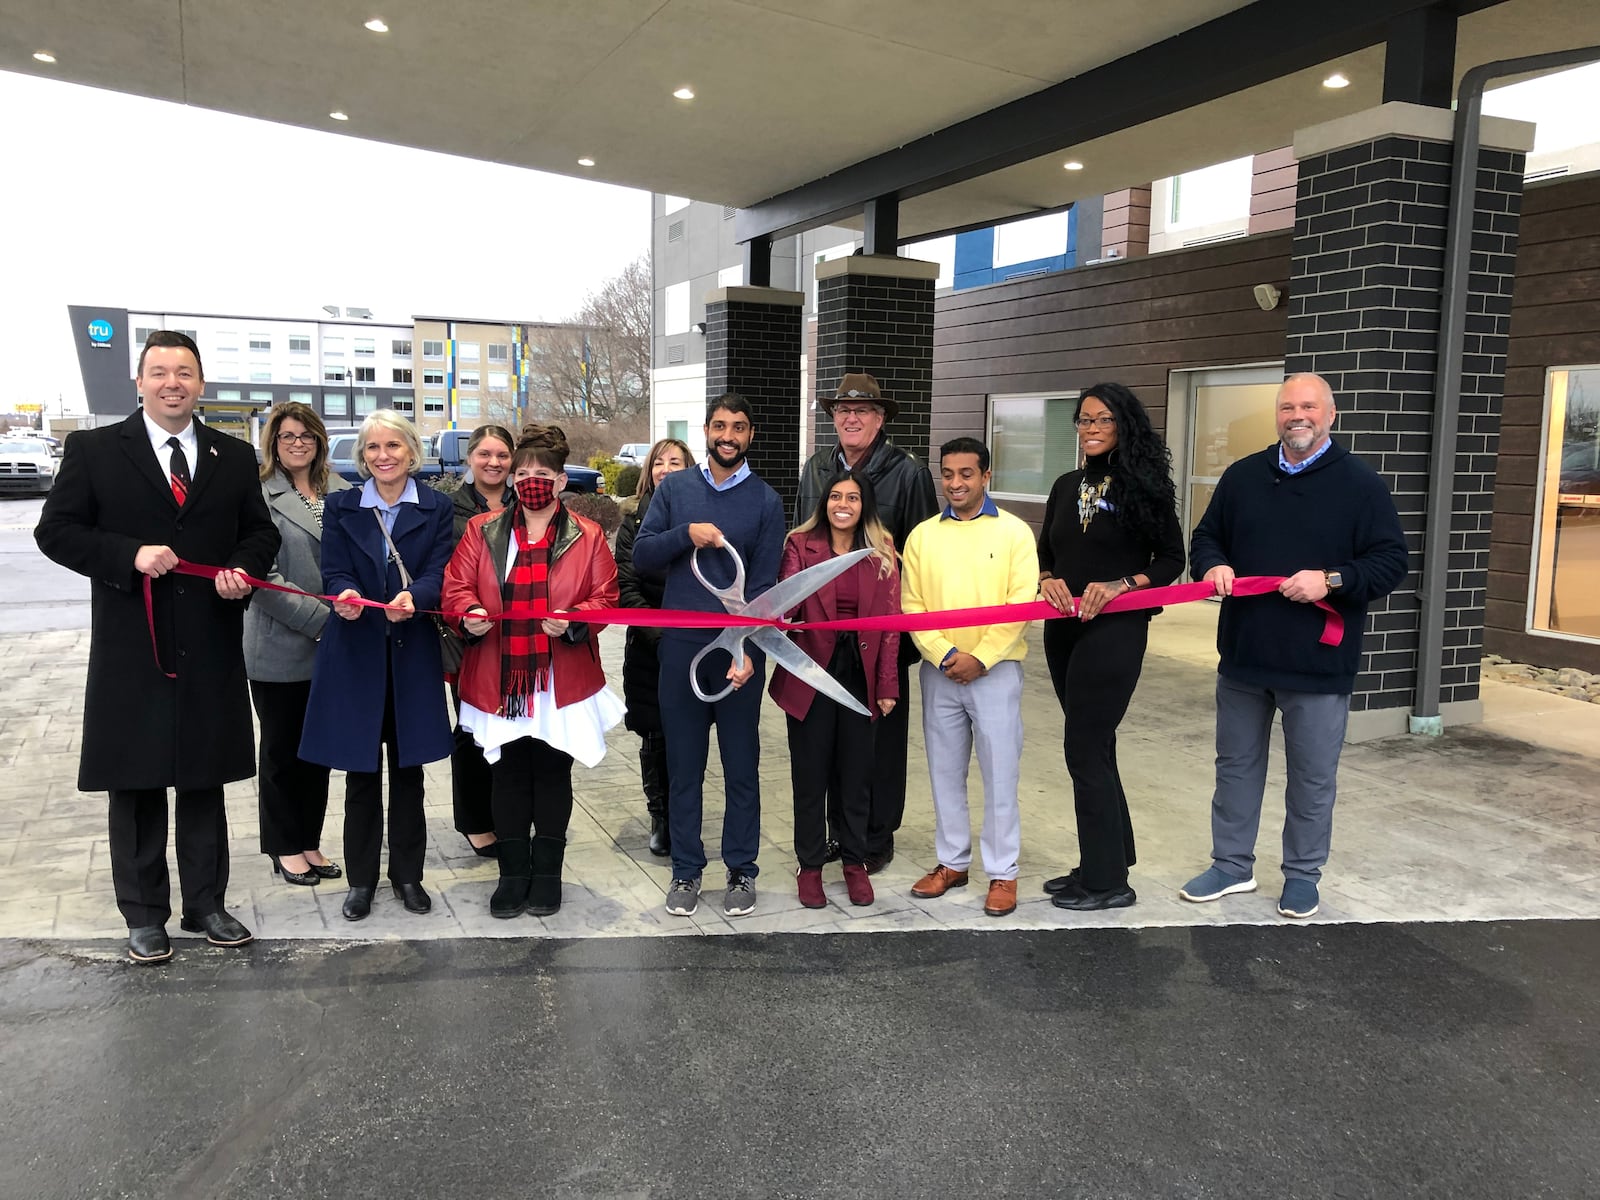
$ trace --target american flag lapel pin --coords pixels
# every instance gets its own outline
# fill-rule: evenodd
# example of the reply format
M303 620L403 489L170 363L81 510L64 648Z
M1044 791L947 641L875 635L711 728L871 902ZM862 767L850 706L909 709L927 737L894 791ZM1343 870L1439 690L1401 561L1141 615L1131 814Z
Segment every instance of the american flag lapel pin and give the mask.
M218 455L215 446L210 446L209 451L210 455L214 457Z

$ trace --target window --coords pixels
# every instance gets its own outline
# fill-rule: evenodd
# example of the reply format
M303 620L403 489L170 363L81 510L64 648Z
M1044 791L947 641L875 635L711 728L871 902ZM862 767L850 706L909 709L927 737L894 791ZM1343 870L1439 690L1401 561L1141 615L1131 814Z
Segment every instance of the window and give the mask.
M346 369L342 366L333 366L324 368L323 377L324 383L342 383L346 381Z
M480 379L479 374L476 369L469 371L463 370L458 377L458 387L476 389L480 386Z
M136 327L134 340L136 345L142 348L144 344L155 331L155 327Z
M444 355L444 342L440 340L423 340L423 357L427 359L442 359Z
M397 384L411 385L413 381L413 372L412 368L394 368L392 371L392 383Z
M1561 636L1600 640L1600 365L1550 370L1547 376L1542 475L1535 531L1533 586L1529 629Z
M239 347L239 335L237 331L225 330L218 330L216 336L216 349L221 352L236 352Z
M440 369L424 369L422 382L426 386L437 386L442 387L445 383L445 372Z
M375 341L371 338L355 338L354 343L354 355L358 357L373 357L375 353Z
M354 367L354 375L356 382L365 383L374 383L376 371L374 367Z
M271 364L263 363L251 363L249 370L249 382L272 382Z
M690 283L686 281L667 286L664 290L663 321L663 335L669 335L688 333L690 326Z
M424 412L429 413L442 414L444 411L444 402L442 396L424 396Z
M394 411L405 414L411 414L414 410L414 404L412 400L397 397L392 400L391 405Z
M501 371L490 371L488 375L488 389L503 391L507 390L509 383L508 373Z
M378 407L378 399L376 395L369 393L359 393L355 398L355 415L361 416L368 415L376 411Z
M292 369L289 373L289 384L309 384L313 382L312 372L304 367Z
M688 438L688 420L668 420L667 425L667 437L686 442Z
M480 402L478 398L468 398L464 397L458 399L458 416L465 418L477 418L480 414Z
M500 343L489 343L488 348L488 361L504 363L509 361L510 344Z
M288 339L288 347L291 354L309 353L311 349L311 340L309 336L301 335L291 335Z
M217 363L215 368L216 372L215 377L218 381L238 381L240 377L240 365L235 361L225 361Z
M342 392L325 392L323 396L323 407L324 415L344 417L348 415L347 394Z
M393 357L411 357L413 353L413 342L408 339L394 339L391 344L391 353Z
M249 398L251 402L256 404L271 405L274 398L272 391L250 391Z
M271 339L269 335L261 334L251 334L249 340L249 348L252 353L270 353L272 349Z
M290 392L287 398L289 402L304 404L308 406L314 406L314 393L301 391L299 392Z
M1073 416L1077 396L1041 395L991 397L989 438L993 476L990 490L997 495L1044 500L1058 476L1077 467L1078 445Z
M216 395L216 400L220 402L237 402L241 400L241 392L237 389L219 389Z
M198 336L197 331L190 329L179 329L174 331L175 332L185 335L198 344Z
M465 362L478 362L480 357L480 344L476 342L457 341L456 346L456 353L459 360Z
M322 344L322 351L324 358L335 357L344 357L345 338L330 336L324 338Z

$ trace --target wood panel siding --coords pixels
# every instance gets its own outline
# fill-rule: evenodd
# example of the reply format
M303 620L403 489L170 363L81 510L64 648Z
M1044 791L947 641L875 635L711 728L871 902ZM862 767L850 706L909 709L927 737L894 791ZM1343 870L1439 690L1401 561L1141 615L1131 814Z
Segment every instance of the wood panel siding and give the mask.
M1530 634L1526 630L1543 434L1547 369L1600 363L1600 175L1531 186L1524 195L1516 269L1491 540L1484 649L1524 662L1600 671L1600 645Z

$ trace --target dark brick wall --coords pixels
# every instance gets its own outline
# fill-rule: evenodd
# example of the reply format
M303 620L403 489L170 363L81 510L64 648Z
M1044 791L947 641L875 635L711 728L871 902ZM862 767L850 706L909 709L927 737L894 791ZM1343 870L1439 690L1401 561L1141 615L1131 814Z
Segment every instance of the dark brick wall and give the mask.
M705 337L708 401L731 390L750 401L755 434L748 457L752 470L775 489L783 500L786 512L792 511L798 490L800 373L802 314L798 305L753 303L739 301L707 304ZM696 445L697 458L703 454L703 447Z
M1314 371L1328 379L1338 401L1337 436L1382 474L1393 493L1412 553L1412 573L1395 593L1372 607L1353 710L1412 707L1418 642L1418 589L1433 426L1435 372L1451 156L1450 145L1401 137L1387 137L1300 161L1291 263L1286 372ZM1495 472L1524 156L1486 149L1480 157L1455 479L1441 699L1447 703L1477 699Z
M876 377L883 392L899 403L898 415L887 426L888 439L926 461L929 453L933 358L934 280L844 275L817 281L817 345L812 374L815 396L832 395L845 374L862 371ZM815 445L831 445L837 440L830 420L820 412L815 419Z

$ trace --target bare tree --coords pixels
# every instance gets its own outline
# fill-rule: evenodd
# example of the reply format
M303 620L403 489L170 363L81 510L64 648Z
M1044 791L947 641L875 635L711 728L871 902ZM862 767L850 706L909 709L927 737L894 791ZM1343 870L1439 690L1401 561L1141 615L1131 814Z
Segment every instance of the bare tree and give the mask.
M529 408L535 417L573 424L592 423L610 426L613 434L606 441L626 441L642 435L648 423L651 356L652 283L648 257L641 257L590 295L572 322L530 329L531 370Z

